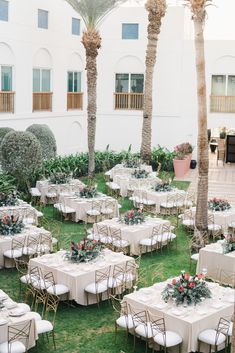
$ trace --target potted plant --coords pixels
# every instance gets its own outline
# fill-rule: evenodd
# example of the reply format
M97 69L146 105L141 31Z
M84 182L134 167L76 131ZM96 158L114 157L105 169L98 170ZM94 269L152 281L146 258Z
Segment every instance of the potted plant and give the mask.
M174 150L175 152L175 157L173 160L174 170L176 178L182 178L186 173L189 169L192 156L192 152L193 148L191 144L188 142L186 142L175 146Z

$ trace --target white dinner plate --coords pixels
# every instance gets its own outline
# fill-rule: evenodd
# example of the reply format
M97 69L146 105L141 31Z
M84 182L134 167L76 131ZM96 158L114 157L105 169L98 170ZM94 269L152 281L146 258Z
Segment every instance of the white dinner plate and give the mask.
M0 326L4 325L8 323L8 320L6 319L0 318Z
M5 302L4 305L7 309L12 309L16 307L17 305L17 303L13 301L9 302Z
M2 301L8 299L8 295L4 294L0 294L0 301Z

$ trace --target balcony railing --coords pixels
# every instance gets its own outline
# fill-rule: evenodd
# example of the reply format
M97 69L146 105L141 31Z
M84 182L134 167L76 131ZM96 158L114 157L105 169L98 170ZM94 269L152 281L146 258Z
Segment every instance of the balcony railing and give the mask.
M135 110L142 110L143 108L143 93L114 93L115 109Z
M0 91L0 113L14 113L14 92L10 91Z
M53 93L51 92L33 92L33 111L52 111L52 97Z
M67 110L78 109L82 110L83 108L83 93L79 92L68 92L67 95Z
M210 98L210 112L212 112L235 113L235 96L219 96L211 95Z

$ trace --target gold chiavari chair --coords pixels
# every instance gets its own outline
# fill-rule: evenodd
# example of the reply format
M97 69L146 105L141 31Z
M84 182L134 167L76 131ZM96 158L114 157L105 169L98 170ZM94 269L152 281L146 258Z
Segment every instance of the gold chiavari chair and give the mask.
M11 249L7 250L3 252L4 264L4 266L5 268L5 264L6 258L10 260L14 260L16 258L21 258L23 255L23 250L25 242L25 238L23 237L15 237L17 236L13 237L11 245Z
M108 287L110 291L113 295L120 295L124 292L125 288L124 284L125 284L124 278L125 274L125 265L114 265L112 273L112 276L109 277L108 283Z
M86 223L97 223L99 218L101 215L101 202L97 200L93 200L91 203L91 208L86 211Z
M20 322L22 323L9 324L7 330L8 334L7 335L7 341L0 344L0 352L12 353L13 352L27 352L28 350L29 337L32 323L31 319L30 321Z
M128 311L128 307L126 302L123 301L115 296L110 294L110 298L111 300L112 306L115 312L118 316L115 320L115 343L116 341L117 331L118 327L125 329L126 335L126 342L127 344L128 335L129 331L133 329L133 322L132 317Z
M95 281L89 284L85 287L85 292L87 299L87 305L89 305L89 295L95 295L98 307L99 307L99 302L102 301L102 295L107 292L107 296L109 296L109 292L108 283L110 275L111 266L108 266L108 267L102 270L96 270L95 273Z
M110 227L109 230L110 235L112 240L113 250L118 252L122 252L125 254L131 253L130 252L130 243L122 238L122 234L121 229L118 229Z

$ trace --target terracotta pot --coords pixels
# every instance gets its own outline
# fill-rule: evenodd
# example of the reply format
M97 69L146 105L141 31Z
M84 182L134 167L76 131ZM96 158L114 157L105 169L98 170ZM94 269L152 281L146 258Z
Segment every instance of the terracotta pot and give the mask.
M189 158L186 158L182 160L177 159L173 159L173 163L175 175L176 178L181 178L185 175L189 168L188 159Z

